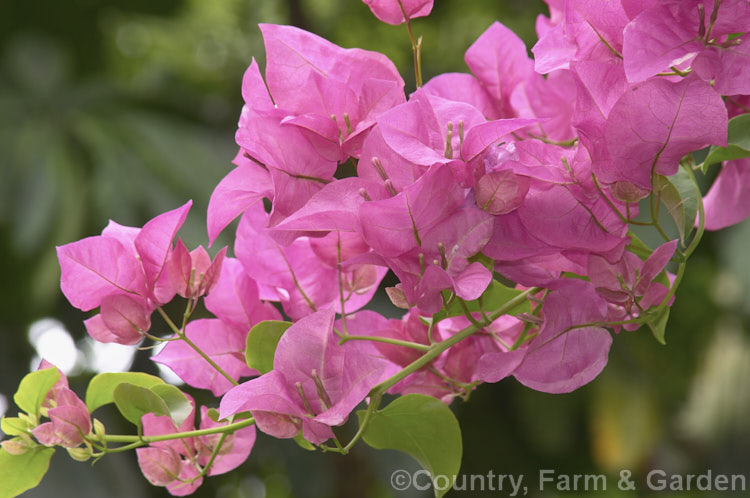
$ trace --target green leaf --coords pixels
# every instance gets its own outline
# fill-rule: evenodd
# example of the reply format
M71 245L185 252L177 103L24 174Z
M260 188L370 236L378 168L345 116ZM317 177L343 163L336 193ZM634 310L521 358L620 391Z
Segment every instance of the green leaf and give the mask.
M21 455L12 455L0 449L0 498L10 498L18 496L28 490L37 486L41 481L48 469L50 460L55 451L54 448L38 446Z
M29 424L24 420L20 418L16 417L3 417L0 423L0 428L5 435L15 436L24 433L26 433L29 428Z
M121 373L102 373L95 376L90 382L86 394L86 404L90 412L92 412L101 406L114 402L113 393L116 387L121 383L125 382L142 387L149 388L159 384L166 384L161 378L151 375L139 372L123 372Z
M373 413L363 435L364 442L376 449L394 449L408 454L413 457L433 476L445 476L453 482L460 468L462 453L462 442L459 424L452 412L444 403L432 397L420 394L408 394L398 398L383 409ZM357 413L360 425L364 422L366 410L361 410ZM435 489L435 496L439 497L446 493L448 489L440 490Z
M173 419L178 427L189 417L192 412L193 408L188 398L180 389L175 386L166 383L152 386L150 390L156 394L164 401L168 408L170 417Z
M630 241L627 247L632 252L638 256L642 259L646 259L650 256L653 251L634 233L632 231L628 231L628 236L630 237Z
M273 360L276 348L283 333L293 324L289 322L277 321L270 320L261 322L254 326L250 331L247 337L246 344L246 363L249 367L258 371L262 374L269 372L273 369Z
M308 451L315 451L315 446L304 438L302 434L302 432L299 432L293 439L298 446Z
M18 389L14 396L14 400L16 404L21 410L38 418L41 406L47 394L60 378L60 374L56 367L46 369L28 373L21 381Z
M482 311L491 312L499 308L510 300L523 293L523 290L515 289L506 286L496 280L493 280L480 298L476 300L466 302L467 307L471 312ZM464 315L464 310L459 301L459 297L455 297L448 308L442 310L434 316L434 323L449 317ZM528 301L525 301L508 311L508 314L514 314L527 313L531 312L531 307Z
M153 413L157 415L170 415L169 408L166 403L159 395L147 388L124 382L116 386L113 393L114 402L118 409L125 418L132 423L140 427L141 425L141 417L148 413Z
M650 328L656 340L663 345L666 344L665 339L666 326L669 318L670 310L670 306L665 306L659 314L651 321L647 322L648 327Z
M495 260L489 257L480 252L475 255L467 259L471 263L478 262L487 268L489 271L494 273L495 264Z
M728 147L720 147L712 146L708 154L703 163L703 172L705 173L709 165L720 162L748 157L750 157L750 114L742 114L729 120L728 139Z
M657 176L657 190L663 203L667 208L674 221L679 233L683 247L687 238L693 230L701 195L693 176L684 167L680 167L677 173L671 177Z

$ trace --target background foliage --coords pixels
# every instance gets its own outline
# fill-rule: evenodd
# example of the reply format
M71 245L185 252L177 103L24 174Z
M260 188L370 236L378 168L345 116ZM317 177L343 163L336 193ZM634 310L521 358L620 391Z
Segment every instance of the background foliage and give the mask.
M29 335L37 337L44 317L59 318L81 350L70 382L80 393L96 364L85 352L83 316L61 298L55 246L98 233L110 218L137 227L153 216L194 198L195 208L181 234L189 246L206 243L204 211L212 188L231 168L236 122L242 103L239 90L242 74L253 56L264 62L258 22L297 24L342 46L381 50L394 61L413 90L410 47L405 29L376 22L365 5L355 0L160 0L39 0L0 2L0 254L2 282L0 289L0 392L6 404L37 353ZM468 403L453 403L463 431L463 474L525 474L533 494L539 468L568 474L610 473L610 496L619 496L615 485L620 469L631 469L640 485L651 468L681 473L747 473L750 451L750 345L748 326L750 274L750 222L716 235L708 235L693 258L671 314L665 347L656 343L648 330L622 334L614 342L608 367L595 382L569 395L538 394L510 380L480 387ZM195 496L264 497L430 496L426 493L392 491L388 480L397 468L417 469L417 464L394 452L376 452L361 444L347 457L306 453L292 442L260 437L252 456L238 472L208 480ZM415 31L424 36L423 61L426 78L447 71L466 71L462 53L496 18L517 32L530 47L534 41L534 17L545 9L541 1L437 0L432 16L414 21ZM166 490L149 486L139 473L134 455L111 455L92 468L58 452L42 484L27 496L166 496ZM146 352L137 353L134 367L157 373Z

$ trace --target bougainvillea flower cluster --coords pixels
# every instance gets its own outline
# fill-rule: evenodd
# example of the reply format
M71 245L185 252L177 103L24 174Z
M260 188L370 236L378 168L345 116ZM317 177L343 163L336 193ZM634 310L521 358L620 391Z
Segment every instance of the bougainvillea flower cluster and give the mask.
M215 188L208 207L208 239L211 244L239 217L233 247L220 249L212 259L203 247L189 250L177 236L191 203L158 216L139 229L110 223L101 235L58 247L63 293L77 309L100 311L84 322L95 340L132 345L145 341L167 341L154 360L171 368L187 385L213 393L218 411L201 407L200 430L217 429L210 439L192 436L196 408L191 398L189 417L168 417L176 400L164 387L116 387L113 397L125 415L129 412L117 389L147 389L164 402L143 415L138 461L148 480L176 495L192 493L205 476L230 470L247 458L256 436L252 424L267 435L345 453L366 430L384 394L428 396L448 405L482 384L512 377L529 388L551 393L567 393L593 380L605 366L614 335L648 325L659 340L688 258L705 228L721 228L749 215L750 162L741 153L725 161L704 205L693 176L701 149L722 150L730 144L729 125L750 112L749 1L549 0L550 15L537 18L538 40L531 59L523 42L500 22L492 24L465 53L469 72L437 75L409 94L395 66L381 53L341 47L293 26L261 25L267 60L264 72L253 59L242 80L243 107L238 121L236 166ZM32 433L43 445L81 446L92 429L88 407L66 387L58 387L55 405ZM390 25L407 23L432 11L432 0L364 0L375 16ZM339 444L335 431L364 402L359 432L349 445ZM188 302L182 326L170 320L162 306L178 296ZM152 316L157 309L174 331L167 337L152 330ZM388 315L366 308L377 294L393 307ZM649 229L659 242L649 248L635 232ZM199 301L214 317L189 320ZM419 85L421 44L412 39ZM392 284L378 294L387 273Z

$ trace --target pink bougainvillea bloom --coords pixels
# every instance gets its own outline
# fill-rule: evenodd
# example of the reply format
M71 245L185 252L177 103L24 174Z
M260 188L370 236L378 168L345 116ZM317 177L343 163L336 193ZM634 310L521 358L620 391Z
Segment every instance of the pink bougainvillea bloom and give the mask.
M238 166L221 180L213 191L209 202L207 218L209 242L212 245L220 233L229 223L240 215L249 207L264 198L273 199L273 185L269 171L254 161L244 156L241 150L233 162Z
M243 463L247 459L253 448L256 438L256 426L251 425L226 436L223 443L207 475L219 475L231 471ZM213 434L198 437L194 439L199 464L205 466L211 458L212 453L221 438L221 434ZM201 421L199 429L206 429L224 426L226 422L215 422L208 416L208 407L201 405Z
M491 98L497 104L498 117L515 117L510 102L511 95L516 87L534 74L533 61L528 57L525 44L516 34L499 22L495 22L466 50L465 61L471 71L475 75Z
M168 270L170 278L177 294L185 298L196 298L211 292L218 279L227 249L226 247L221 249L212 262L205 249L201 246L189 252L180 239L178 239L169 261Z
M55 401L57 405L47 411L50 421L42 424L33 429L32 432L39 442L47 446L61 445L67 448L74 448L83 444L84 438L92 431L92 424L90 415L85 403L70 389L63 387L58 389Z
M239 260L227 257L223 262L219 278L211 292L204 299L205 307L218 318L232 328L247 331L256 324L265 320L282 320L281 313L270 303L261 300L257 283L246 274Z
M669 176L677 172L679 161L685 154L709 145L727 146L727 113L723 100L709 85L695 75L690 75L675 83L664 79L651 79L632 87L624 93L611 109L607 120L605 136L610 159L602 164L594 163L594 170L599 178L608 183L626 181L646 190L651 190L652 172Z
M512 211L520 206L529 188L530 181L528 177L516 174L508 170L502 170L500 171L494 171L482 176L478 181L475 187L475 194L477 206L489 213L494 215L505 214Z
M146 478L152 485L159 486L166 486L176 479L180 472L182 464L180 457L175 451L170 448L144 447L136 449L138 463L141 471Z
M242 376L258 375L255 371L248 368L245 362L245 351L248 329L236 329L227 325L219 319L198 319L188 323L185 332L186 336L229 375L236 381ZM183 341L175 340L168 343L152 360L167 366L172 370L184 381L192 386L210 390L217 397L229 390L233 384L221 374L197 352Z
M709 46L696 57L692 64L693 70L705 81L712 82L715 90L722 95L750 94L750 34L745 34L725 43L726 47Z
M380 21L393 25L398 25L403 23L408 20L429 15L433 7L433 0L362 0Z
M491 273L477 263L471 264L467 259L479 252L489 240L492 229L492 216L476 207L463 207L465 192L456 183L447 165L436 164L413 184L391 198L363 203L360 212L364 240L401 279L401 289L410 305L417 305L425 312L435 313L441 308L440 289L452 288L464 299L476 299L491 281Z
M741 68L747 65L748 54L742 40L738 43L724 43L728 34L744 33L750 30L750 4L745 0L726 0L713 3L671 1L657 2L640 11L625 28L622 54L628 79L631 83L641 82L661 72L667 72L674 68L684 71L690 68L693 62L697 62L695 69L699 76L710 78L716 76L716 90L721 93L724 89L730 93L735 85L746 88L748 84ZM720 66L728 69L714 73ZM732 67L731 63L740 63Z
M592 162L601 163L609 159L605 136L608 116L612 108L629 86L626 80L622 62L616 59L612 61L578 61L571 63L570 67L577 89L576 105L572 118L572 124L576 128L580 142L588 151Z
M128 345L137 344L150 328L151 324L150 316L153 308L148 307L144 299L124 294L112 294L102 299L100 310L100 317L107 332L112 335L115 340L101 342L115 342ZM105 338L92 333L92 337L104 339Z
M450 101L466 103L474 107L483 113L486 118L491 119L495 119L499 118L497 109L488 92L484 90L483 86L476 77L470 74L460 73L445 73L434 77L422 86L422 90L427 93Z
M607 321L607 302L596 293L592 284L584 281L572 279L561 284L558 289L549 293L545 299L542 311L544 322L535 338L528 345L528 351L521 364L513 373L517 380L526 386L536 390L552 393L563 393L572 391L593 380L602 370L606 364L612 338L607 329L594 325L587 325Z
M235 252L249 276L260 285L271 289L271 294L267 298L281 302L286 313L295 320L315 311L331 306L340 311L341 304L340 283L349 288L345 296L346 312L355 311L369 302L385 272L385 268L368 269L369 264L348 266L347 261L371 250L366 244L359 243L357 237L339 236L339 232L332 232L325 236L332 239L329 244L319 245L317 253L313 246L313 239L302 236L285 246L275 240L275 233L264 227L268 217L260 204L247 210L240 223L235 244ZM321 258L327 252L332 258ZM359 278L366 275L373 277L362 280ZM342 250L339 255L339 244ZM353 287L349 284L357 282Z
M45 396L44 400L41 406L42 409L46 409L51 408L57 405L57 397L60 391L69 388L67 376L55 366L55 365L43 358L36 370L44 370L54 368L57 370L60 376L58 380Z
M675 251L677 244L677 240L661 244L644 262L632 252L625 252L620 260L613 264L601 256L593 255L589 258L587 273L591 282L595 287L597 292L610 303L609 312L609 320L618 321L639 317L645 311L653 306L661 304L669 290L668 286L654 280L665 268ZM622 327L628 330L636 330L640 324L626 324ZM614 327L615 332L621 327Z
M459 343L455 349L451 348L439 363L439 368L446 376L459 382L468 383L478 381L495 383L511 375L515 369L519 366L527 352L527 347L511 348L520 337L525 324L516 318L505 314L494 321L479 333L471 337L469 341ZM472 325L466 317L456 317L440 323L440 334L444 339Z
M193 201L191 201L180 207L157 216L145 224L136 237L134 243L140 259L146 279L148 289L151 293L148 297L154 297L156 304L162 304L171 300L175 294L175 290L171 284L167 272L167 263L172 250L173 240L186 218Z
M138 460L142 472L153 485L166 486L169 493L175 496L185 496L191 494L201 486L203 478L199 476L204 466L208 464L216 446L221 438L220 434L152 442L147 448L137 448ZM248 426L226 436L207 475L218 475L234 469L246 460L254 446L256 430L254 426ZM195 402L188 396L194 409L178 428L169 416L159 416L152 413L145 414L142 418L143 432L145 436L167 435L195 430ZM214 422L208 415L208 408L202 405L200 429L224 426L227 422Z
M156 307L172 299L177 290L169 276L168 264L173 251L172 242L184 221L193 202L189 202L176 209L159 215L148 222L141 229L122 226L112 222L103 230L102 235L88 238L58 247L57 252L61 270L61 286L63 293L74 306L86 312L101 306L101 313L85 321L86 329L94 339L103 342L116 342L124 344L136 344L150 326L150 316Z
M705 228L709 230L716 230L736 224L750 216L750 158L744 158L724 163L719 174L703 200L706 214Z
M131 251L115 238L103 236L94 236L56 248L61 270L61 288L64 295L72 305L84 311L88 311L100 306L103 298L114 293L126 293L137 296L144 296L146 292L145 276L141 265Z
M225 418L241 411L251 411L260 430L279 438L295 437L301 429L304 438L316 445L334 436L329 426L339 425L345 422L349 414L365 397L370 389L386 377L388 363L363 349L360 344L349 342L343 345L338 345L338 337L333 333L334 315L332 308L311 314L299 320L286 331L279 342L274 357L274 370L231 389L222 399L220 407L221 418Z
M356 49L345 49L313 34L294 27L262 24L261 28L266 48L266 77L267 89L254 62L243 81L243 93L246 103L240 122L240 132L251 130L258 115L275 115L281 120L274 126L301 133L322 158L336 162L345 160L347 155L357 156L362 143L377 116L387 109L405 101L404 83L393 63L380 53ZM279 166L267 161L251 148L252 142L238 136L238 144L269 169Z

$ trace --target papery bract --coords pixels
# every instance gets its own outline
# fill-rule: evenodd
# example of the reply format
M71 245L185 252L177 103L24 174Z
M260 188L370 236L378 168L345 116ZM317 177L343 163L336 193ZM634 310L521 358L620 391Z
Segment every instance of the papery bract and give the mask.
M145 276L138 260L118 240L108 237L94 236L56 248L61 268L61 287L64 295L72 305L84 311L88 311L100 306L102 299L108 295L118 293L127 293L142 297L146 292Z
M246 366L244 358L247 330L234 328L217 319L200 319L189 322L185 331L185 336L236 381L243 376L258 374ZM172 340L152 359L169 367L184 381L192 386L211 390L216 397L232 388L232 383L224 377L192 347L183 341Z
M323 264L320 255L313 249L310 238L301 237L286 246L277 242L272 231L264 227L267 216L260 205L248 209L240 222L235 245L235 252L249 276L261 285L267 286L275 296L266 296L270 299L281 301L285 312L295 320L320 309L333 306L340 312L341 298L340 283L356 281L355 272L373 274L363 265L343 268L345 261L337 256L338 242L327 245L333 264ZM359 284L344 300L348 303L347 311L354 311L369 302L385 272L380 269L374 269L375 277ZM326 236L336 241L338 232L331 232ZM345 249L341 255L350 257L355 254ZM358 245L366 253L370 249L365 245Z
M377 18L383 22L393 25L398 25L403 23L407 20L427 16L431 12L433 5L433 0L363 0Z
M606 127L606 141L611 160L601 164L594 163L595 172L604 182L628 181L650 191L652 175L656 173L669 176L677 172L680 158L689 152L710 145L726 146L727 136L727 116L724 104L718 94L706 83L696 76L688 76L676 83L661 79L650 80L630 88L610 110Z
M226 435L223 439L222 445L207 475L219 475L231 471L246 461L252 450L256 439L256 427L252 425L240 429L233 433ZM202 465L207 465L210 460L216 446L222 439L222 434L214 434L199 437L195 440L198 456L198 462ZM209 417L207 406L201 406L201 421L199 429L219 428L227 424L220 422L215 422Z
M591 324L606 321L607 311L606 301L598 296L590 283L579 280L573 280L563 283L560 288L552 292L546 297L542 312L544 322L537 335L528 345L528 352L520 366L513 373L517 380L528 387L544 392L557 393L569 392L589 382L599 374L606 364L612 337L606 329Z
M224 177L214 189L209 202L207 218L209 241L212 244L224 228L253 204L265 198L273 198L273 185L269 171L245 156L240 152L235 159L237 167Z
M196 298L211 292L218 279L225 256L227 248L222 248L212 261L210 256L202 246L189 252L180 239L178 239L168 265L169 277L177 294L185 298Z
M230 390L222 400L220 410L222 418L247 409L254 414L259 429L277 437L287 438L295 436L301 428L304 438L316 445L333 436L329 426L342 424L356 405L360 403L372 387L382 380L387 365L385 361L361 351L351 342L344 345L337 345L337 336L333 333L334 313L332 308L314 313L298 321L285 332L278 344L274 358L274 370Z
M247 331L254 325L265 320L281 320L281 314L269 303L261 301L258 286L255 281L246 274L239 260L227 257L223 262L218 280L212 292L204 298L204 304L209 311L232 328Z
M152 311L145 305L145 300L125 294L112 294L104 298L101 303L100 315L103 324L112 335L114 340L101 342L115 342L130 345L136 344L143 338L143 334L150 329L151 323L150 316Z
M717 230L740 222L750 215L750 158L745 158L724 163L720 172L704 199L706 218L704 227L708 230Z
M158 486L165 486L175 480L180 473L181 463L179 456L170 448L145 447L136 449L138 463L141 471L151 484Z
M533 74L533 61L528 57L525 44L517 35L499 22L494 22L474 43L466 52L465 57L466 63L473 73L482 84L493 101L497 103L496 115L488 117L494 118L501 117L514 117L510 102L510 98L515 88Z
M176 292L172 287L166 272L167 261L172 249L172 243L177 232L184 222L193 202L189 202L179 208L162 214L154 218L145 224L135 239L135 246L138 252L145 276L148 289L152 294L158 305L171 300Z
M705 37L720 39L731 33L743 33L750 29L750 6L745 0L729 0L722 2L708 3L671 1L659 2L639 12L624 31L623 56L629 82L640 82L663 71L668 71L673 67L679 70L686 70L700 53L709 59L721 57L720 53L725 49L714 44L714 48L710 48ZM724 74L717 78L721 89ZM739 60L746 61L745 57Z
M74 448L83 444L84 438L92 431L92 423L88 409L83 401L71 390L65 387L58 388L55 400L57 405L47 411L50 421L42 424L33 429L32 432L39 442L47 446L61 445L67 448Z

